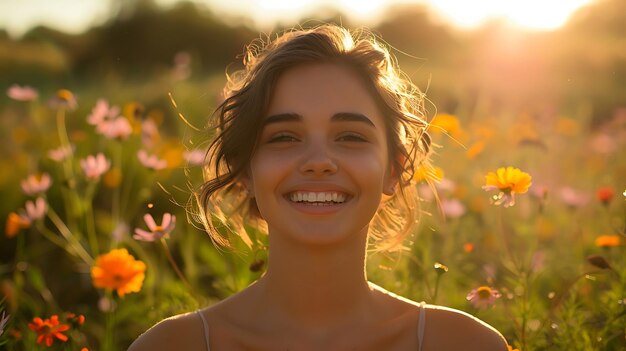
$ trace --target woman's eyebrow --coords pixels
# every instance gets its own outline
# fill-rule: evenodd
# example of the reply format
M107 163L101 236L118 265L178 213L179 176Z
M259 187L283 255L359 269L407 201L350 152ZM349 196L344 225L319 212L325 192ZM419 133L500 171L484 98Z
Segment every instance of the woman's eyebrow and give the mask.
M260 127L264 127L270 124L274 123L287 122L302 121L302 116L296 113L281 113L279 114L271 115L266 117L262 122L262 126Z
M335 114L331 118L331 122L342 122L346 121L353 122L361 122L366 124L372 127L376 127L372 120L363 114L359 113L349 112L340 112ZM302 116L296 113L282 113L278 114L271 115L265 118L262 123L262 128L269 124L275 123L286 122L298 122L303 120Z
M331 121L336 122L348 121L355 122L361 122L375 128L375 125L370 118L365 115L360 113L346 112L335 113L331 118Z

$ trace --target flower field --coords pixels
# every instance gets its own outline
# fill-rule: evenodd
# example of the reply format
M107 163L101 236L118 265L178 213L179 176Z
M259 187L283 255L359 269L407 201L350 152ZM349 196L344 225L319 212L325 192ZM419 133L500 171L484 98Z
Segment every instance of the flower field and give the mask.
M243 242L235 252L216 250L209 237L186 220L191 191L200 184L203 147L210 138L196 128L172 102L165 110L135 102L87 96L67 90L54 91L49 99L30 87L11 86L2 107L2 122L15 124L13 129L3 128L4 157L0 180L5 200L2 209L6 223L2 243L2 344L9 349L117 350L128 346L141 332L164 317L205 306L238 291L262 274L266 254L263 237L257 237L249 250ZM545 116L546 120L538 120L522 114L470 120L451 114L436 114L431 121L430 132L437 147L433 156L434 167L417 171L414 182L423 200L419 228L402 251L371 254L368 266L370 279L386 288L417 301L442 304L470 312L499 328L513 347L523 350L556 349L617 350L626 346L626 261L624 253L626 204L624 190L625 159L618 157L626 139L626 113L619 111L602 126L591 130L583 116ZM180 93L179 101L195 99ZM202 110L204 106L188 106L184 108Z
M205 127L208 117L217 105L225 79L223 72L195 75L194 56L184 52L175 55L174 65L152 75L125 77L103 74L107 79L65 79L62 83L37 76L0 87L0 218L5 229L0 235L0 350L123 350L146 329L166 317L211 305L242 289L262 275L267 259L266 238L252 227L245 227L248 240L235 240L233 250L217 248L194 215L194 192L202 183L202 164L213 132ZM431 108L429 133L433 141L432 165L416 170L412 183L421 198L419 224L401 249L390 252L372 252L368 258L368 277L372 282L412 300L448 306L471 313L502 331L512 350L626 350L626 108L625 91L615 91L611 98L594 105L617 79L602 71L605 85L581 88L565 79L568 91L553 96L525 75L502 77L492 71L479 72L482 62L490 68L505 64L485 56L468 76L456 76L466 62L439 59L441 67L427 66L434 82L426 94L438 108ZM614 42L580 57L599 66L620 55ZM417 67L405 69L420 87L428 85ZM471 74L475 71L489 77L478 83ZM484 93L479 84L489 85L495 94Z

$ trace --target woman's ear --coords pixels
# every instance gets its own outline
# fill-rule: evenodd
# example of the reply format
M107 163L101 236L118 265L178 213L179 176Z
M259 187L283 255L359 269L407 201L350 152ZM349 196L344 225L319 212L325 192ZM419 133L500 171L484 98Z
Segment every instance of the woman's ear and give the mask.
M406 160L406 156L399 154L391 161L387 171L383 186L383 194L390 196L394 194L396 189L397 184L399 183L404 163Z
M239 178L239 182L242 184L246 191L246 193L248 198L253 198L255 197L254 192L254 185L253 181L247 172L246 174L242 174Z

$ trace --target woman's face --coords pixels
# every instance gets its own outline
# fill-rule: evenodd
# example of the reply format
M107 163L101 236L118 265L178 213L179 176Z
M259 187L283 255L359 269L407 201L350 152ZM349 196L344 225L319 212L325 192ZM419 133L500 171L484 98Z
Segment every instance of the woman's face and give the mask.
M383 192L389 193L396 181L392 174L383 115L362 83L348 68L334 64L315 64L295 67L282 74L277 83L268 110L262 124L262 129L255 153L251 161L249 177L244 181L255 197L261 215L267 222L270 235L308 244L329 244L339 242L353 235L359 234L366 235L368 224L376 212Z

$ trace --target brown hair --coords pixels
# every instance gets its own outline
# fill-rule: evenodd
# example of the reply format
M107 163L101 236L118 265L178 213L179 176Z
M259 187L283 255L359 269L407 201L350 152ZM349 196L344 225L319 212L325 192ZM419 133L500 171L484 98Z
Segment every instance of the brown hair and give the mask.
M387 138L393 167L399 176L399 193L384 200L370 225L370 237L377 250L388 250L396 248L410 232L416 221L418 201L414 186L409 186L417 166L427 161L430 148L430 138L426 132L427 124L424 103L424 94L401 73L395 60L374 35L365 30L351 32L339 26L326 24L311 29L288 31L269 43L257 40L246 48L242 69L227 75L228 82L224 92L225 99L214 112L211 126L218 132L207 151L208 162L205 168L205 182L195 197L200 211L195 218L200 220L215 243L221 246L231 247L230 235L234 233L250 246L256 244L244 229L244 221L260 219L255 200L248 197L240 180L247 170L256 146L262 120L267 110L275 86L282 73L291 67L314 63L333 63L340 64L354 71L362 80L385 117ZM257 221L256 226L264 229L264 223ZM230 229L226 232L219 230L222 225Z

